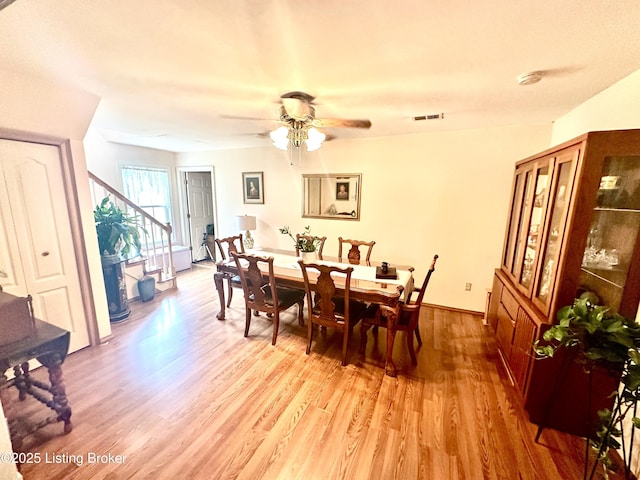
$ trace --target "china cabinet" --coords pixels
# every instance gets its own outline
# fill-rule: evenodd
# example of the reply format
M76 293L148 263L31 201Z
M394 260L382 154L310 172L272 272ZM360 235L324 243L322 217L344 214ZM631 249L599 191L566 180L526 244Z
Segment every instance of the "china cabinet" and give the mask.
M577 364L568 365L559 358L538 361L533 358L532 345L555 321L557 311L586 291L595 293L602 304L630 318L635 318L640 298L640 129L589 133L516 163L501 264L495 273L488 315L490 325L494 328L502 360L521 396L532 422L585 436L588 423L598 409L608 406L611 401L608 396L616 387L616 379L596 373L589 378Z

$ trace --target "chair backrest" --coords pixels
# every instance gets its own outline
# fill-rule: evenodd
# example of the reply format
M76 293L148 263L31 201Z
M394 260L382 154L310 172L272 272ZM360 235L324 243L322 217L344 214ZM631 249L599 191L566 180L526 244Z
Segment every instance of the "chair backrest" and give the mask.
M365 261L369 264L372 249L376 242L372 241L369 242L356 240L346 239L340 237L338 238L339 244L338 257L342 259L343 244L350 244L351 246L348 252L347 257L349 263L353 263L357 264L360 263L361 256L359 248L361 246L367 246L368 248Z
M350 281L353 267L344 268L313 263L305 263L299 260L303 275L309 313L309 321L318 324L329 326L334 326L339 323L343 323L347 328L349 324L349 313ZM344 305L336 311L336 306L334 302L336 295L336 286L332 275L344 275Z
M421 305L423 300L428 283L432 274L435 270L435 266L436 262L439 257L438 255L434 255L431 265L427 273L421 288L420 288L418 296L415 303L418 305ZM413 292L407 292L406 304L410 303L411 293Z
M245 253L243 240L243 236L241 233L239 235L218 239L216 237L215 241L221 254L223 260L227 260L227 258L231 258L230 256L230 252Z
M236 262L238 272L244 292L247 307L253 310L258 310L266 312L274 312L278 304L278 296L273 265L274 257L263 257L232 251L230 254ZM267 279L265 279L265 274L264 270L267 270ZM263 265L263 270L259 267Z
M327 238L326 236L322 237L315 237L311 235L306 235L296 234L296 255L300 257L300 251L299 247L301 238L313 243L314 239L318 240L318 245L316 250L318 254L321 258L324 245Z

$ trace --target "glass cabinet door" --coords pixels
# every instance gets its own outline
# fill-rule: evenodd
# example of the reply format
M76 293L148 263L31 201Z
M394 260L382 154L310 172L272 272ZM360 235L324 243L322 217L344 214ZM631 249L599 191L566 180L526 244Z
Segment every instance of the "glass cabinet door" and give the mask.
M593 291L599 298L600 304L607 305L614 311L630 316L635 315L637 305L633 295L625 295L632 299L629 305L622 304L625 288L634 288L629 283L629 276L635 276L637 282L638 272L631 271L634 251L639 244L640 216L640 156L628 156L624 157L608 157L604 160L601 179L582 261L580 280L580 291Z
M550 297L550 292L553 292L558 264L558 260L564 234L569 202L576 162L579 151L574 151L557 157L554 172L553 192L549 197L549 203L548 207L549 217L545 225L544 234L541 239L541 260L537 265L535 280L535 292L534 301L544 312L548 313Z
M516 263L513 259L517 256L516 246L518 243L518 228L521 221L521 217L523 213L525 201L525 183L529 183L530 179L529 172L520 171L516 173L514 183L508 229L504 252L503 265L512 276L515 276L515 267Z
M522 238L526 240L524 243L524 256L520 259L519 278L519 283L527 292L531 291L532 281L540 244L545 217L550 180L549 173L549 162L542 164L537 164L534 171L535 179L535 184L532 201L527 213L527 222L523 223L523 233Z

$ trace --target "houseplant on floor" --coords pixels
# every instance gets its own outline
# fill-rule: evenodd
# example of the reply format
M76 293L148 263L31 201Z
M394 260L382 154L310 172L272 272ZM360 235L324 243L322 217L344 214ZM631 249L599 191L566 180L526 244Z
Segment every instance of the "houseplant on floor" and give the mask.
M128 258L134 248L136 254L140 252L141 247L140 236L141 226L136 217L125 212L110 200L110 196L106 195L94 210L94 218L101 258L109 310L110 320L114 323L128 318L130 311L127 300L127 295L122 263Z
M533 347L538 358L550 358L561 348L566 348L572 354L575 361L583 365L585 371L589 372L596 368L603 368L616 378L620 377L620 386L618 390L611 393L613 409L598 410L599 424L594 438L586 439L597 453L592 468L588 469L588 458L585 458L585 478L593 479L598 463L603 467L605 479L607 477L607 470L613 466L609 454L611 449L621 449L625 472L625 478L633 478L633 465L638 462L633 458L633 443L635 428L640 428L640 418L638 418L637 405L640 395L640 325L616 313L611 312L608 307L596 305L597 298L590 292L578 299L570 306L563 307L557 314L558 322L543 334L543 342L536 342Z

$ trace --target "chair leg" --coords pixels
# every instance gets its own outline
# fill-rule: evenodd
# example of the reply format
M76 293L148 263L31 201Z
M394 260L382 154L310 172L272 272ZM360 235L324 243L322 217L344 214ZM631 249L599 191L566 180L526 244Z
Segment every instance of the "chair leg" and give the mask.
M367 337L368 332L371 327L371 325L363 323L362 321L360 328L360 353L364 355L366 351Z
M405 331L405 334L407 345L411 359L412 364L416 366L417 362L413 342L413 337L414 333L410 331Z
M298 321L300 326L304 326L304 301L302 301L297 304L298 306Z
M422 345L422 341L419 329L419 326L417 325L414 331L419 347L423 346Z
M345 327L343 334L342 358L342 366L346 366L347 364L347 355L349 336L349 329Z
M231 307L230 306L232 299L232 294L233 290L230 279L227 281L228 285L228 293L227 307Z
M307 345L306 352L307 356L310 353L312 341L313 333L313 322L310 320L308 324L308 340Z
M273 315L273 330L272 341L272 345L276 346L276 342L279 328L279 312L277 309Z
M251 309L247 307L246 310L246 319L244 336L247 337L248 335L251 319Z

